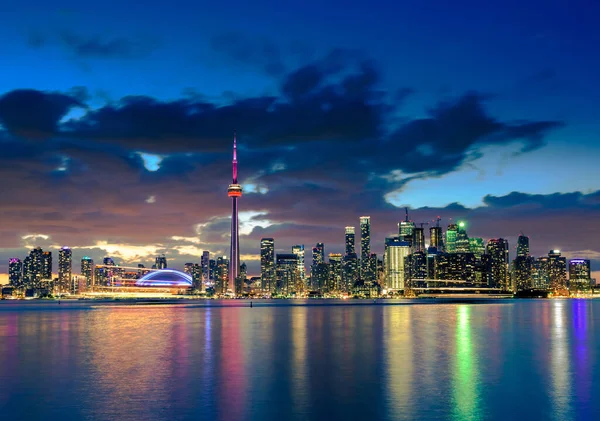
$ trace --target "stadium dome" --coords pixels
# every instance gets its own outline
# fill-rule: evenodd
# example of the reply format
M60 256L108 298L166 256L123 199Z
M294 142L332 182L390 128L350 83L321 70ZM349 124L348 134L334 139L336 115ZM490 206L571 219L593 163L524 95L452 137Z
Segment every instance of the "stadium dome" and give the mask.
M193 283L192 281L192 277L185 273L176 270L168 269L164 269L150 272L135 282L135 286L144 287L191 287Z

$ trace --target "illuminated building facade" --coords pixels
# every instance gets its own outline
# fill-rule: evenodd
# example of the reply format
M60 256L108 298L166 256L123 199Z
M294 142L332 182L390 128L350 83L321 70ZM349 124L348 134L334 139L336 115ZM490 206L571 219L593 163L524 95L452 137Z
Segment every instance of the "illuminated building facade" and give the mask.
M209 251L203 251L201 258L201 274L202 272L201 281L201 289L204 290L209 283L210 279L210 255Z
M415 226L414 222L408 220L408 214L406 219L398 224L398 228L399 236L401 241L409 242L412 247L414 239L414 234Z
M548 268L549 266L548 261L548 257L543 256L533 261L532 272L532 284L534 288L543 289L549 288L549 279Z
M275 250L274 242L274 238L262 238L260 244L261 272L261 286L264 293L271 293L275 292L276 286Z
M517 257L520 256L529 256L530 252L529 243L529 237L528 237L524 235L520 235L518 238L517 243Z
M179 271L170 269L160 269L162 270L151 271L135 282L135 286L142 287L166 287L171 288L175 287L180 288L191 288L193 285L193 281L190 275Z
M43 259L44 253L40 246L32 250L24 260L23 265L23 281L25 288L32 289L38 288L41 284L43 269Z
M284 296L290 296L301 290L301 282L298 269L298 259L296 255L291 253L289 254L277 254L276 259L277 292Z
M216 262L215 277L215 292L218 294L223 294L227 293L228 289L227 287L230 277L229 273L230 265L229 259L225 255L217 258Z
M567 271L566 258L562 256L560 250L550 250L548 254L548 277L550 289L557 293L563 293L567 288Z
M52 252L48 251L42 253L42 261L41 278L44 280L51 280L52 278L53 263L52 256Z
M571 290L585 290L591 288L591 269L590 260L584 259L570 259L569 262L569 282Z
M292 247L292 253L296 255L298 259L298 269L300 278L302 282L306 284L305 258L305 252L304 245L296 245Z
M434 247L439 251L443 251L443 245L442 228L439 226L433 226L435 227L430 227L429 234L430 232L430 247Z
M385 239L385 255L384 259L385 285L388 289L399 291L405 288L404 266L406 257L410 254L410 249L411 245L408 241L403 241L398 237L393 237Z
M185 263L184 266L184 273L188 274L188 275L192 276L193 274L194 263Z
M232 200L231 240L230 247L230 252L228 280L228 285L226 289L231 290L234 294L236 289L234 286L238 279L240 267L239 233L238 208L238 200L242 195L242 188L238 181L237 145L236 137L234 133L232 169L232 182L228 188L228 195Z
M72 283L72 250L68 247L63 247L59 250L58 265L58 287L60 292L64 293L69 292L74 294L76 289Z
M477 259L481 259L481 258L485 252L485 244L483 238L475 237L468 239L469 243L469 252L474 254Z
M361 246L360 267L360 278L365 281L370 281L374 279L374 273L371 266L371 237L370 216L362 216L360 219L360 242Z
M23 265L21 260L17 258L9 258L9 284L15 288L19 288L23 286Z
M501 238L489 240L486 249L486 253L488 256L488 266L487 270L488 278L488 285L493 288L499 288L506 291L512 290L508 269L509 257L509 248L507 240Z
M191 276L192 277L193 289L198 291L202 291L203 285L203 276L202 267L199 263L195 263L192 265L190 277Z
M355 227L345 227L345 253L346 255L355 253Z
M425 250L425 238L424 229L421 225L421 227L415 227L413 231L413 241L412 248L414 252L424 252Z
M81 274L85 279L85 284L86 282L85 289L90 290L94 283L93 279L94 267L94 263L92 259L88 256L84 256L81 260Z
M343 283L342 268L342 255L338 253L329 253L329 278L327 284L327 292L344 292L348 291L348 287Z
M457 226L455 246L455 253L470 253L471 249L470 245L469 238L466 231L466 225L464 221L460 221Z
M458 226L455 224L449 224L446 233L446 239L445 243L446 251L449 253L455 253L456 251L456 244L458 233Z
M351 290L354 285L357 281L359 276L359 261L358 257L356 253L350 253L343 256L342 261L342 276L343 290L347 291Z

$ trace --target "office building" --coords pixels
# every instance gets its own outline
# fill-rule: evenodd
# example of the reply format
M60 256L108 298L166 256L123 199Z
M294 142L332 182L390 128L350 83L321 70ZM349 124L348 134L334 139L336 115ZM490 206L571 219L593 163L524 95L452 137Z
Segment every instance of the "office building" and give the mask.
M298 269L300 278L302 282L306 284L305 261L305 252L304 245L296 245L292 247L292 253L296 255L298 259Z
M589 289L592 285L591 284L591 269L590 260L584 259L570 259L569 262L569 279L570 289L576 291Z
M393 237L391 238L386 238L385 243L384 261L385 285L389 290L402 291L405 289L404 267L406 258L410 253L411 244L407 241L403 241L398 237Z
M9 285L10 285L16 288L19 288L23 286L23 265L21 260L17 258L9 258Z
M346 255L355 253L355 227L345 227L345 253Z
M291 253L289 254L276 254L276 263L277 293L284 296L291 296L302 290L300 276L298 268L298 259L296 255Z
M567 284L567 269L566 258L562 256L560 250L550 250L548 254L548 272L549 286L553 293L561 295L566 294Z
M273 293L276 289L276 279L275 256L274 238L262 238L260 244L261 272L261 286L264 293Z
M371 237L370 216L362 216L360 219L360 236L361 234L360 242L361 246L360 267L360 278L364 281L372 281L374 278L374 273L371 269L370 259L371 255Z

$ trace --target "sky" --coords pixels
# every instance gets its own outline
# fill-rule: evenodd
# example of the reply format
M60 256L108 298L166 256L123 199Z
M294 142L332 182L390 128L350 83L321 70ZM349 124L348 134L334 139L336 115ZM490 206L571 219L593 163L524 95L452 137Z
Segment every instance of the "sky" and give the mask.
M296 1L212 2L175 0L137 3L108 0L100 2L26 0L0 3L0 53L3 58L0 97L0 279L5 281L9 257L25 258L27 250L38 245L57 253L59 246L70 245L76 263L85 255L97 261L111 255L118 263L151 263L157 254L166 253L170 266L182 269L184 262L199 262L203 249L217 256L228 254L231 204L226 192L231 179L232 132L238 131L239 178L245 192L240 201L241 253L251 275L259 274L259 244L261 237L274 237L277 252L289 252L293 244L304 244L307 250L324 241L326 253L343 251L344 226L359 226L359 216L371 215L373 252L382 254L385 237L395 234L408 206L411 220L431 224L439 215L442 226L464 219L469 236L508 239L513 254L518 234L528 234L534 256L559 248L569 258L588 258L600 279L600 170L600 122L598 118L600 59L599 5L593 1L378 1Z

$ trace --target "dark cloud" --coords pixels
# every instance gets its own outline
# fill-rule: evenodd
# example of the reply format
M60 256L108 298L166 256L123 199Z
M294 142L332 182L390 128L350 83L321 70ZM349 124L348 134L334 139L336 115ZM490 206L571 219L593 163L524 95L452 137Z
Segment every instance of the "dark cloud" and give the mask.
M17 135L27 137L48 137L57 133L59 121L74 107L83 106L81 102L71 96L58 93L48 93L27 89L12 91L0 97L0 122L6 130Z
M155 45L147 40L140 41L124 38L120 38L104 39L100 37L87 37L68 31L64 31L60 33L60 39L63 45L77 58L93 58L116 59L126 59L139 58L148 54L154 49Z

